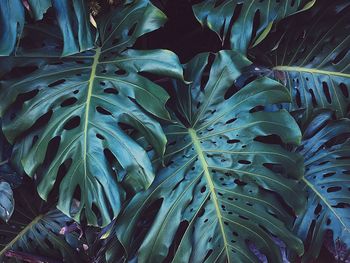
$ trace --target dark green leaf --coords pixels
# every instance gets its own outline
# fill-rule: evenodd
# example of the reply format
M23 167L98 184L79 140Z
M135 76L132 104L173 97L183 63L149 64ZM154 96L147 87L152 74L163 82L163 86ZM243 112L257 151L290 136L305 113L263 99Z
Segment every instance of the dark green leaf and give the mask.
M9 250L30 253L39 256L45 256L50 258L67 262L84 262L84 257L77 252L77 248L82 249L81 244L76 233L71 233L63 235L59 233L61 228L72 223L72 219L69 218L56 209L52 210L47 210L45 206L36 195L31 192L32 188L27 185L27 189L21 189L15 193L16 205L14 213L8 223L0 225L0 256L1 262L19 262L12 259L4 259L5 253Z
M52 0L53 5L57 16L57 20L59 25L60 26L64 41L64 46L62 56L65 56L84 51L90 49L94 46L94 38L90 22L90 16L88 6L88 1L82 0L75 0L71 1L67 0Z
M28 8L35 20L40 20L49 7L53 6L59 27L60 27L64 42L64 47L62 52L62 56L65 56L84 51L93 48L94 44L94 32L91 24L90 23L90 17L88 5L88 1L80 0L75 0L71 1L65 0L28 0ZM25 21L25 14L23 4L21 0L6 0L0 2L0 56L9 55L17 52L17 47L16 42L20 42Z
M90 225L106 225L119 214L125 194L121 181L132 187L134 191L146 188L150 185L154 177L153 169L145 150L124 132L125 124L142 133L158 154L162 156L165 150L166 138L160 125L154 116L164 119L169 119L165 104L169 96L162 88L137 73L148 72L182 79L182 68L175 53L165 50L140 51L127 48L133 45L138 37L162 26L166 19L163 13L146 0L142 0L115 10L98 22L101 45L92 51L62 58L59 51L55 51L55 42L48 41L44 32L44 38L40 38L44 28L27 27L26 36L35 38L34 42L45 38L46 47L32 48L29 53L25 47L19 47L17 57L4 58L4 65L20 66L30 70L28 75L19 76L8 74L2 84L0 109L4 116L3 130L9 141L15 142L14 157L17 161L21 161L27 174L38 179L38 190L41 197L46 200L54 186L59 187L58 209L80 221L83 213ZM69 213L73 196L80 201L80 208L76 214ZM111 169L111 163L117 163L120 169L126 171L125 177ZM58 176L63 179L57 180Z
M262 0L258 1L254 0L206 0L193 6L194 13L201 24L206 26L217 33L223 43L228 37L232 49L245 53L251 45L256 45L262 41L270 31L273 22L278 21L285 17L310 8L314 4L315 0L297 0L293 1L285 0L280 1Z
M13 212L14 208L14 204L13 193L10 184L6 182L2 181L0 181L0 217L3 221L7 222L10 218Z
M338 117L342 117L346 116L350 100L349 96L350 88L350 69L349 65L350 61L349 50L350 40L348 29L350 22L349 12L350 10L350 1L318 1L314 8L293 18L281 23L276 32L268 37L264 43L264 45L256 50L264 55L263 61L269 61L275 73L275 77L284 83L290 91L293 97L293 103L287 107L291 112L303 108L305 111L302 117L304 121L308 119L314 108L329 108L335 111Z
M287 229L293 219L276 196L280 196L288 205L297 211L303 208L304 197L292 189L303 172L299 156L289 152L279 145L269 143L267 138L276 136L284 143L299 144L301 137L299 129L292 117L286 111L270 112L260 111L259 106L290 101L287 90L277 82L267 78L260 78L250 83L230 97L226 92L234 88L233 84L241 72L241 70L251 63L233 51L221 51L215 57L210 70L208 82L205 83L206 68L211 66L207 54L200 54L185 66L185 78L193 82L187 86L179 84L175 87L176 93L175 112L178 117L177 122L166 127L169 144L165 155L170 162L158 171L156 179L148 190L138 194L133 198L115 224L117 240L111 236L106 256L109 262L115 262L122 257L118 254L120 248L126 249L124 257L143 262L258 262L257 258L250 249L253 243L268 258L268 262L281 262L280 250L273 237L283 240L289 248L299 254L303 254L303 243ZM280 171L274 172L278 166Z
M28 0L28 3L31 11L35 20L39 20L43 19L43 16L46 12L48 8L52 6L51 0Z
M0 2L0 56L7 55L11 54L18 38L21 34L24 26L24 8L21 0L4 0Z
M12 188L15 188L21 185L22 181L22 175L18 174L15 170L11 160L12 150L13 150L11 145L9 144L1 130L0 131L0 181L4 181L8 183L9 183ZM0 118L0 127L2 122Z
M303 138L302 145L299 151L304 157L305 161L305 173L300 186L307 191L308 196L307 207L304 213L299 216L294 227L295 232L306 242L308 248L303 258L303 262L311 262L317 258L320 252L325 235L327 230L331 230L333 234L333 239L335 243L337 239L344 242L348 249L350 248L350 164L350 141L345 139L350 138L350 119L343 119L332 122L330 112L321 112L309 123L304 133Z

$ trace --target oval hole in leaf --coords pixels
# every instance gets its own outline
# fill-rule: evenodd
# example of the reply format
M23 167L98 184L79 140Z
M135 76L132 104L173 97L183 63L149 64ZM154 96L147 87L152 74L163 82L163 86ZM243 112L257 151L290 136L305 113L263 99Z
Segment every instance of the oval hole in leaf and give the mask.
M71 98L69 98L65 100L61 103L61 107L64 107L72 105L76 103L77 102L77 98L73 97Z
M48 86L49 88L57 86L65 82L67 80L63 79L59 79L61 80L58 80L49 84Z
M81 120L79 116L74 116L74 117L68 120L65 124L63 128L66 130L71 130L79 126L80 124L80 120Z

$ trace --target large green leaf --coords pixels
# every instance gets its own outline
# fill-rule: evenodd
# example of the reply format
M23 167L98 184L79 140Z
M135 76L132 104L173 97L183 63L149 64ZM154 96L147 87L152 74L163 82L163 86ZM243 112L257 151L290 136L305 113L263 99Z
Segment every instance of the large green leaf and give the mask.
M267 56L262 60L270 61L270 65L273 69L276 78L282 81L289 89L293 97L293 103L288 106L288 109L292 111L302 108L306 110L302 117L305 121L308 119L314 108L329 108L335 111L338 117L342 117L346 116L350 100L349 96L350 88L350 69L349 65L350 61L349 51L350 39L348 31L350 23L349 10L350 12L350 1L323 1L319 0L312 9L291 19L281 23L274 34L269 35L263 46L256 49Z
M308 194L307 208L304 213L299 216L294 227L295 231L307 244L308 249L303 257L303 262L310 262L316 259L320 252L325 235L327 230L332 230L334 243L337 240L343 241L349 250L350 246L350 164L349 160L350 156L350 143L347 139L350 135L350 119L344 119L332 121L331 112L322 112L315 116L306 128L303 137L302 145L298 151L304 156L305 161L305 174L301 183L302 187Z
M28 253L34 256L43 256L55 261L60 260L66 262L83 262L84 256L77 251L83 250L81 241L78 241L78 233L67 233L64 235L60 234L60 230L73 222L73 220L66 216L56 209L49 209L48 205L43 203L37 195L33 194L33 188L27 185L26 189L20 188L15 194L16 205L14 213L8 223L0 225L0 258L1 262L19 262L12 258L6 258L6 252L10 251L19 253L23 252Z
M223 43L227 37L230 41L231 48L246 54L247 49L252 45L256 45L264 39L271 29L273 22L280 20L285 17L309 9L315 2L315 0L298 0L294 1L284 0L279 1L261 0L206 0L193 6L193 10L195 15L201 24L206 26L217 33Z
M94 44L94 34L92 26L90 23L90 17L88 5L88 1L80 0L75 0L71 1L65 0L28 0L27 3L29 11L35 20L43 19L43 14L45 14L48 8L52 6L58 22L64 42L64 47L61 54L64 56L76 53L93 48ZM17 46L21 40L23 28L25 23L25 8L22 0L5 0L0 2L0 56L5 56L17 51Z
M141 0L115 10L98 22L100 36L98 48L90 52L62 58L54 43L47 40L45 27L28 27L24 43L39 43L39 49L34 45L28 53L28 46L19 47L17 57L3 58L4 67L13 68L1 83L0 109L4 117L3 130L10 142L15 143L15 160L21 160L27 174L38 179L38 192L45 201L55 185L59 187L58 208L66 214L72 216L79 221L83 213L90 225L106 225L119 213L125 194L121 182L136 191L146 188L150 185L154 177L153 168L144 149L125 133L122 125L127 124L143 134L161 157L165 150L166 138L159 123L151 114L162 119L169 119L165 104L169 96L162 88L138 73L147 72L181 78L182 68L175 53L165 50L142 51L129 49L139 36L159 28L166 20L163 13L146 0ZM70 214L70 208L73 197L80 201L80 208L76 214ZM30 71L27 75L16 76L16 67L21 66L18 71L22 72ZM120 169L115 174L110 163L116 163ZM40 40L45 44L43 48Z
M171 161L158 171L156 179L147 191L135 195L115 224L117 241L109 243L110 249L106 252L108 262L117 262L118 241L127 252L124 256L130 259L136 257L139 262L260 262L250 249L252 243L268 258L269 262L281 262L280 249L273 240L273 236L284 241L289 248L299 254L303 254L303 246L301 241L287 229L292 219L277 196L298 212L303 207L304 197L292 189L303 172L298 155L287 152L282 146L268 143L270 137L279 136L284 143L296 144L300 142L301 134L294 120L286 111L270 112L261 111L261 106L272 103L287 102L290 98L287 90L275 81L267 78L260 78L250 83L230 97L226 92L232 92L232 85L242 70L249 62L233 51L221 51L215 57L209 75L209 82L203 84L205 76L204 68L210 67L207 54L200 54L185 66L185 78L193 82L187 86L179 84L176 88L176 114L179 120L165 129L170 142L165 156ZM281 172L272 172L277 166Z

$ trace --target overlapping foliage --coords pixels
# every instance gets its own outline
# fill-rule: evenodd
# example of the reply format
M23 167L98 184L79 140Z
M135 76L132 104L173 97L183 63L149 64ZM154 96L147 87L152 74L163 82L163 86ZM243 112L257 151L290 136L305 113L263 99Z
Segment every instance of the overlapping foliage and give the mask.
M344 263L349 256L350 236L350 185L349 54L350 5L347 0L284 0L276 1L234 0L170 1L131 0L119 1L18 0L0 2L0 112L1 116L0 151L0 257L3 262L280 262L288 260L308 262L317 261L324 246L329 247L328 255ZM176 43L167 43L168 35L182 35L182 30L187 32L176 47ZM218 41L200 46L200 38ZM176 32L176 24L186 25ZM186 13L184 7L193 10Z

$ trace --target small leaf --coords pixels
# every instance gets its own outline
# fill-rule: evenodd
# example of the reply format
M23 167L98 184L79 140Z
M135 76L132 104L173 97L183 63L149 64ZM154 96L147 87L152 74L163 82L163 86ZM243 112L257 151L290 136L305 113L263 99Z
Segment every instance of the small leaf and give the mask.
M12 190L10 186L7 182L0 182L0 218L6 222L10 219L14 210L14 203L13 194Z
M43 203L37 195L33 194L33 189L29 183L23 188L19 188L15 193L16 206L13 215L7 224L0 224L1 241L0 248L0 260L2 261L7 252L11 252L14 254L10 257L16 256L17 250L20 255L22 251L25 257L31 256L33 260L37 257L45 257L62 262L62 260L66 262L84 262L84 255L76 252L76 248L83 247L75 233L68 233L60 236L59 232L62 227L73 223L73 220L69 218L56 209L51 209L49 204Z

